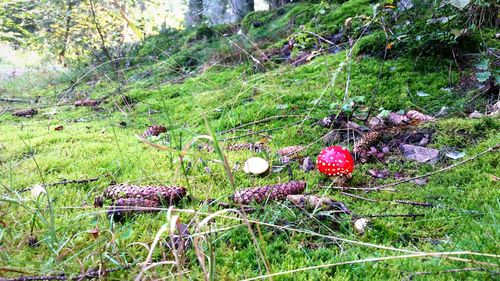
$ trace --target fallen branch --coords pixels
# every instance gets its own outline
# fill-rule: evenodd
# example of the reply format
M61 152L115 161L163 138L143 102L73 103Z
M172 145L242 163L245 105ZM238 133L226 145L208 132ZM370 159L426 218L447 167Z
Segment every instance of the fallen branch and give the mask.
M64 185L69 184L84 184L97 181L101 178L100 177L96 177L96 178L85 179L79 180L62 180L62 181L49 184L46 185L48 186Z
M369 191L385 191L398 192L399 190L392 188L375 187L371 188L367 187L355 187L337 186L321 186L319 187L346 191L346 190L350 190Z
M392 217L413 217L411 218L418 217L422 217L426 215L424 214L376 214L372 215L357 215L358 217L371 218L375 218Z
M100 178L101 177L98 177L94 178L78 180L63 180L59 182L51 183L45 185L46 187L53 186L61 185L74 184L86 184L92 182L98 181ZM27 188L18 190L19 193L25 192L31 190L31 186L30 188Z
M422 202L418 202L403 200L394 200L393 202L401 204L413 205L414 206L432 207L433 205L432 203Z
M33 102L31 100L27 100L15 98L0 98L0 102L18 103L29 103Z
M111 269L103 270L90 270L86 272L73 277L66 276L64 273L57 275L51 275L29 276L24 276L9 278L0 277L0 281L38 281L61 280L74 280L95 279L99 279L108 274L114 272L131 268L131 265L127 265L125 266Z

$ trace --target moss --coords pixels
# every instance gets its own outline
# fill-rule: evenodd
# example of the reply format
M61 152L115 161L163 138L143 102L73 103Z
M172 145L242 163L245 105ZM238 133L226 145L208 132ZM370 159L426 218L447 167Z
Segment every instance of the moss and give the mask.
M424 127L434 132L429 146L444 150L453 147L471 157L499 143L500 122L492 117L475 120L460 118L461 107L468 99L451 90L459 77L454 61L436 57L393 57L383 61L376 51L385 48L385 38L381 30L374 30L359 41L352 57L347 60L347 51L319 56L308 64L297 67L282 65L254 75L251 60L230 66L219 63L199 73L193 70L217 54L229 55L233 46L224 41L202 35L196 40L196 30L169 32L145 40L157 47L137 46L141 56L160 56L159 61L152 61L124 70L127 83L120 92L136 101L131 108L117 106L113 96L98 109L74 107L68 104L59 104L55 115L53 105L59 103L58 93L68 85L61 84L52 88L43 83L29 90L16 90L27 97L43 95L40 114L28 119L14 117L7 113L0 116L0 184L2 188L0 200L0 257L9 268L22 268L28 272L61 273L80 273L82 268L114 267L117 263L143 261L149 252L137 243L150 244L158 230L168 221L167 210L154 214L140 214L115 223L105 215L105 210L90 207L94 198L111 182L128 182L140 184L171 184L187 186L192 200L185 200L172 211L195 235L197 223L219 208L202 203L211 197L224 202L234 192L217 155L193 149L202 140L197 137L207 134L205 119L217 133L218 140L254 142L267 137L272 153L224 151L231 168L253 156L264 157L277 166L281 165L274 151L288 145L305 145L305 155L314 158L324 145L322 139L330 130L315 125L317 120L333 113L332 105L344 101L347 82L349 97L363 96L375 115L382 108L394 111L416 109L433 115L446 105L454 117L441 119ZM200 247L207 257L215 257L215 279L236 280L266 274L257 246L261 250L273 273L320 265L378 257L393 256L395 252L366 245L381 245L406 251L443 252L461 250L488 253L498 252L499 193L494 175L499 175L498 152L492 152L430 177L426 186L417 186L411 182L397 185L398 192L374 192L361 194L380 202L361 201L322 186L332 183L319 173L300 171L298 163L292 163L293 178L307 180L307 193L328 196L344 202L358 215L419 213L425 216L414 218L373 218L365 236L355 234L348 216L332 217L326 213L306 213L287 202L269 202L247 217L254 221L251 233L238 215L214 216L200 232L212 231L200 240ZM416 271L438 272L456 267L456 261L434 258L391 259L383 263L363 263L294 272L275 278L285 280L350 280L362 278L370 280L399 280ZM349 184L358 187L372 186L392 182L396 172L409 176L421 175L462 161L444 158L434 165L411 162L392 151L387 163L359 163ZM269 44L281 44L297 24L319 14L318 6L307 3L286 5L281 11L259 12L249 15L247 22L253 17L268 21L270 26L248 26L250 35L270 40ZM345 18L369 13L368 1L355 0L332 5L325 23L327 33L343 25ZM157 150L140 142L136 137L150 124L163 124L169 127L167 134L151 141L179 150L191 144L183 158L185 170L179 168L177 152ZM45 197L33 201L28 193L12 193L39 183L100 177L98 181L81 185L49 186L50 208ZM276 171L264 177L249 177L240 170L232 171L237 189L287 181L289 176L286 170ZM101 83L95 86L79 83L75 88L75 93L90 93L93 98L112 93L120 83L103 81L98 73L91 76ZM192 279L204 279L195 250L189 247L186 252L183 267ZM148 280L177 274L177 267L161 266L145 273ZM169 259L170 251L164 246L169 238L165 233L153 254L153 262ZM129 270L111 273L109 279L128 280L137 276L141 268L132 266ZM457 279L477 280L491 277L483 272L463 272L452 276ZM408 200L434 203L434 208L389 203L394 200ZM392 177L387 179L372 179L369 169L388 169ZM222 131L276 115L270 122L253 123L229 134ZM37 248L27 247L25 240L28 235L36 235L41 243ZM96 225L101 230L96 240L88 234ZM227 26L210 28L217 34L225 33ZM447 280L451 275L434 275L435 280ZM477 261L490 262L495 260L476 255ZM182 80L178 79L179 71L190 76ZM63 131L52 130L56 125L64 125ZM50 211L55 213L51 226ZM352 142L338 143L352 147ZM17 108L17 104L2 105Z
M337 7L335 6L329 11L325 14L319 17L318 21L321 26L321 30L327 30L333 33L338 32L344 24L346 19L362 15L371 16L373 12L371 5L381 1L365 0L351 0L341 4L341 5Z
M384 57L384 51L386 47L386 43L387 41L385 35L383 31L377 31L368 35L361 37L355 46L353 51L353 55L373 55L379 57Z

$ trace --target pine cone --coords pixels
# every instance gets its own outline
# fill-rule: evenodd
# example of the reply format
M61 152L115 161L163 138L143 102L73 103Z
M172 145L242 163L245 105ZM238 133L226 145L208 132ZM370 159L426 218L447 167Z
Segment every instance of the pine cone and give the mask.
M300 153L304 149L303 146L287 146L289 147L285 147L277 151L277 154L282 157L286 157L293 158L298 157Z
M37 114L38 113L36 109L21 109L23 110L18 110L13 112L12 114L13 116L26 117L31 117Z
M144 138L151 136L157 136L161 134L161 133L165 133L167 131L166 127L165 127L161 125L152 125L154 126L150 126L142 135L143 139Z
M436 120L434 117L424 114L415 110L411 110L406 113L406 117L413 121L424 122L432 122Z
M235 202L241 204L248 204L254 201L260 203L269 200L269 201L276 200L281 200L285 199L287 195L295 194L299 194L303 192L306 186L306 181L291 181L286 183L271 185L261 187L245 189L237 192L233 195L231 199Z
M391 112L388 117L387 119L390 124L394 126L402 126L410 124L411 119L406 116L407 115L402 115L397 113Z
M83 100L78 100L73 104L76 106L87 106L91 107L96 106L101 102L99 100L85 99Z
M229 151L234 151L249 150L258 152L266 150L267 152L268 148L261 144L245 143L237 143L235 144L231 144L227 145L225 149Z
M147 199L167 204L172 205L179 201L186 195L186 191L184 188L175 186L142 186L123 184L119 184L108 187L104 191L104 197L114 200L125 198Z
M354 153L357 154L364 150L368 150L373 144L379 140L382 135L381 133L376 131L372 131L367 133L357 142L356 143L353 150Z
M155 212L159 211L160 205L158 201L139 198L119 198L113 205L109 207L107 212L109 216L114 216L120 218L128 214L135 212Z
M198 149L201 151L205 150L206 151L211 153L215 151L215 148L212 146L204 143L199 145L198 144Z

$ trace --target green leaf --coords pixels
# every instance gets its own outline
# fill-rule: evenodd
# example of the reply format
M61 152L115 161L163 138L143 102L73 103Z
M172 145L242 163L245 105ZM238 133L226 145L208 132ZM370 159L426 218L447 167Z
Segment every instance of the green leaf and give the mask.
M491 72L487 71L483 72L476 73L476 77L479 82L484 82L488 80L491 75Z
M484 59L483 59L480 61L476 64L475 63L475 67L481 70L485 70L488 69L489 61L490 60Z

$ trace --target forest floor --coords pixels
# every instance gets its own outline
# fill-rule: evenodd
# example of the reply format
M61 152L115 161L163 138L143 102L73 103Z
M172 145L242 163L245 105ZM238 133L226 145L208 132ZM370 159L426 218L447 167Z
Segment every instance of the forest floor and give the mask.
M235 66L211 65L191 77L173 78L163 72L165 65L161 62L119 73L120 79L91 72L79 75L82 80L68 81L57 73L40 73L2 81L0 87L0 171L0 276L54 276L62 273L77 279L106 273L108 280L183 278L200 281L205 273L216 280L260 279L263 275L279 280L347 280L360 279L383 280L462 280L495 279L499 277L500 205L499 164L500 122L495 113L499 96L472 97L458 93L467 77L451 67L449 60L396 58L389 60L367 56L351 57L348 50L319 56L301 66L283 65L264 72L255 72L251 62ZM94 208L94 200L112 183L144 185L174 185L186 187L188 195L172 208L165 206L161 211L135 214L118 221L108 216L107 205ZM342 184L313 170L303 170L305 156L314 161L323 147L339 144L351 150L368 130L367 113L385 120L389 116L404 118L410 109L431 115L434 119L415 122L396 121L377 130L382 135L368 147L363 157L356 155L356 167L350 180ZM254 204L244 216L228 197L240 189L288 182L292 180L307 181L306 194L327 197L344 203L352 214L298 208L287 200ZM243 171L243 163L251 156L260 156L273 165L267 176L250 176ZM172 234L180 223L188 228L187 249L170 249ZM438 150L432 161L418 161L405 152L405 145L420 146L426 154ZM280 148L302 145L301 158L287 162L277 152ZM139 136L150 126L160 124L167 128L166 133L140 140ZM270 149L230 151L226 145L235 143L260 144ZM198 148L214 137L229 165L224 165L223 155ZM12 116L16 109L36 108L38 114L28 117ZM107 98L94 106L74 106L76 100ZM473 119L464 108L472 102L480 113ZM360 217L368 221L367 226L357 227ZM4 99L22 99L15 103ZM476 82L473 87L487 87Z

